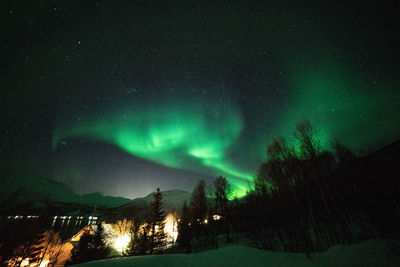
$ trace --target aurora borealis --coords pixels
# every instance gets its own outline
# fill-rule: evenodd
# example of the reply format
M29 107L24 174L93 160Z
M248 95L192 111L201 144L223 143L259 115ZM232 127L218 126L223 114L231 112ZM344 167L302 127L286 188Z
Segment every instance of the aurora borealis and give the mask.
M306 4L289 1L272 1L259 5L241 1L201 2L190 1L185 4L173 1L163 6L150 2L98 1L75 1L36 1L30 4L7 1L2 11L4 29L1 58L3 83L2 98L1 154L2 165L16 165L67 184L80 193L97 191L130 198L146 195L158 186L163 190L172 189L191 190L198 179L206 179L208 184L218 175L226 176L232 185L236 196L243 196L265 157L266 146L276 135L291 139L294 123L307 118L318 129L322 146L328 150L335 138L357 152L367 151L394 141L400 137L400 91L398 43L398 15L390 3L335 3L315 1Z
M102 115L98 115L92 119L81 119L79 123L68 124L63 127L57 128L53 140L53 149L57 148L58 143L63 139L70 138L86 138L98 141L109 142L134 155L173 168L202 171L214 176L218 173L230 176L237 189L245 192L246 188L241 185L247 180L251 180L252 176L236 169L225 160L229 147L236 142L242 129L242 119L235 109L224 109L216 104L208 103L209 107L205 110L206 104L202 105L197 102L185 101L181 103L171 104L172 100L167 100L165 104L156 105L150 108L139 104L128 108L115 109ZM212 171L206 168L215 169Z

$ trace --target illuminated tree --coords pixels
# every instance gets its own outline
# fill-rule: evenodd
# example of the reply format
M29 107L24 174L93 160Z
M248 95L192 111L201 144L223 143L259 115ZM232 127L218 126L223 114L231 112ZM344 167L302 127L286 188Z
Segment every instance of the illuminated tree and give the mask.
M48 210L44 209L38 217L33 222L26 225L27 231L23 230L24 233L23 238L24 241L14 250L13 257L17 262L13 266L19 266L22 260L28 258L30 264L38 264L41 260L42 256L42 252L44 248L43 243L44 243L46 222L48 221Z

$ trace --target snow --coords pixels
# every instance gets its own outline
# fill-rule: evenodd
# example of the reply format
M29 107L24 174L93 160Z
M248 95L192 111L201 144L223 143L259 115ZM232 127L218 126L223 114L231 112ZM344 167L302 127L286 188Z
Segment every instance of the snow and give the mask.
M105 260L84 263L76 266L97 266L102 267L125 266L206 266L208 267L215 266L294 266L298 267L305 266L335 266L350 267L358 266L373 267L383 266L387 267L400 265L400 242L392 240L381 240L376 239L362 242L357 244L333 247L325 252L312 254L309 260L305 254L267 251L245 246L234 245L225 247L219 249L190 254L171 254L144 256L114 258Z

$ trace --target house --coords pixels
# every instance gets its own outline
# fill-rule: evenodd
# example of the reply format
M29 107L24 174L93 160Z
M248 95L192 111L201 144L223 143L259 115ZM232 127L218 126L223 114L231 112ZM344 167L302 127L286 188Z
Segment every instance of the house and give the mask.
M71 252L73 248L79 244L80 239L84 234L87 230L92 236L96 233L99 225L93 224L89 224L84 227L70 239L61 246L57 259L55 266L64 266L67 261L71 259ZM103 223L103 232L105 243L111 247L114 245L117 236L114 230L110 224ZM111 253L111 255L116 255L117 253L114 249Z

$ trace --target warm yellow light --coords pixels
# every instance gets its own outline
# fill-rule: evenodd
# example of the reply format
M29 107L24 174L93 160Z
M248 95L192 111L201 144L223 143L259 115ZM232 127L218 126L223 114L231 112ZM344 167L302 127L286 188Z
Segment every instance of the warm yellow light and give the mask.
M177 226L177 222L176 218L172 213L168 214L165 220L165 224L164 231L167 235L167 238L169 242L175 242L177 238L178 234Z
M223 217L217 214L214 214L213 216L213 220L219 220Z
M115 249L120 253L122 253L127 247L129 243L130 239L130 235L126 234L123 235L118 237L117 237L114 244Z
M22 267L29 266L29 258L25 258L21 263L20 266Z
M44 267L48 266L49 262L49 260L44 260L46 261L42 261L42 264L41 262L40 267Z

